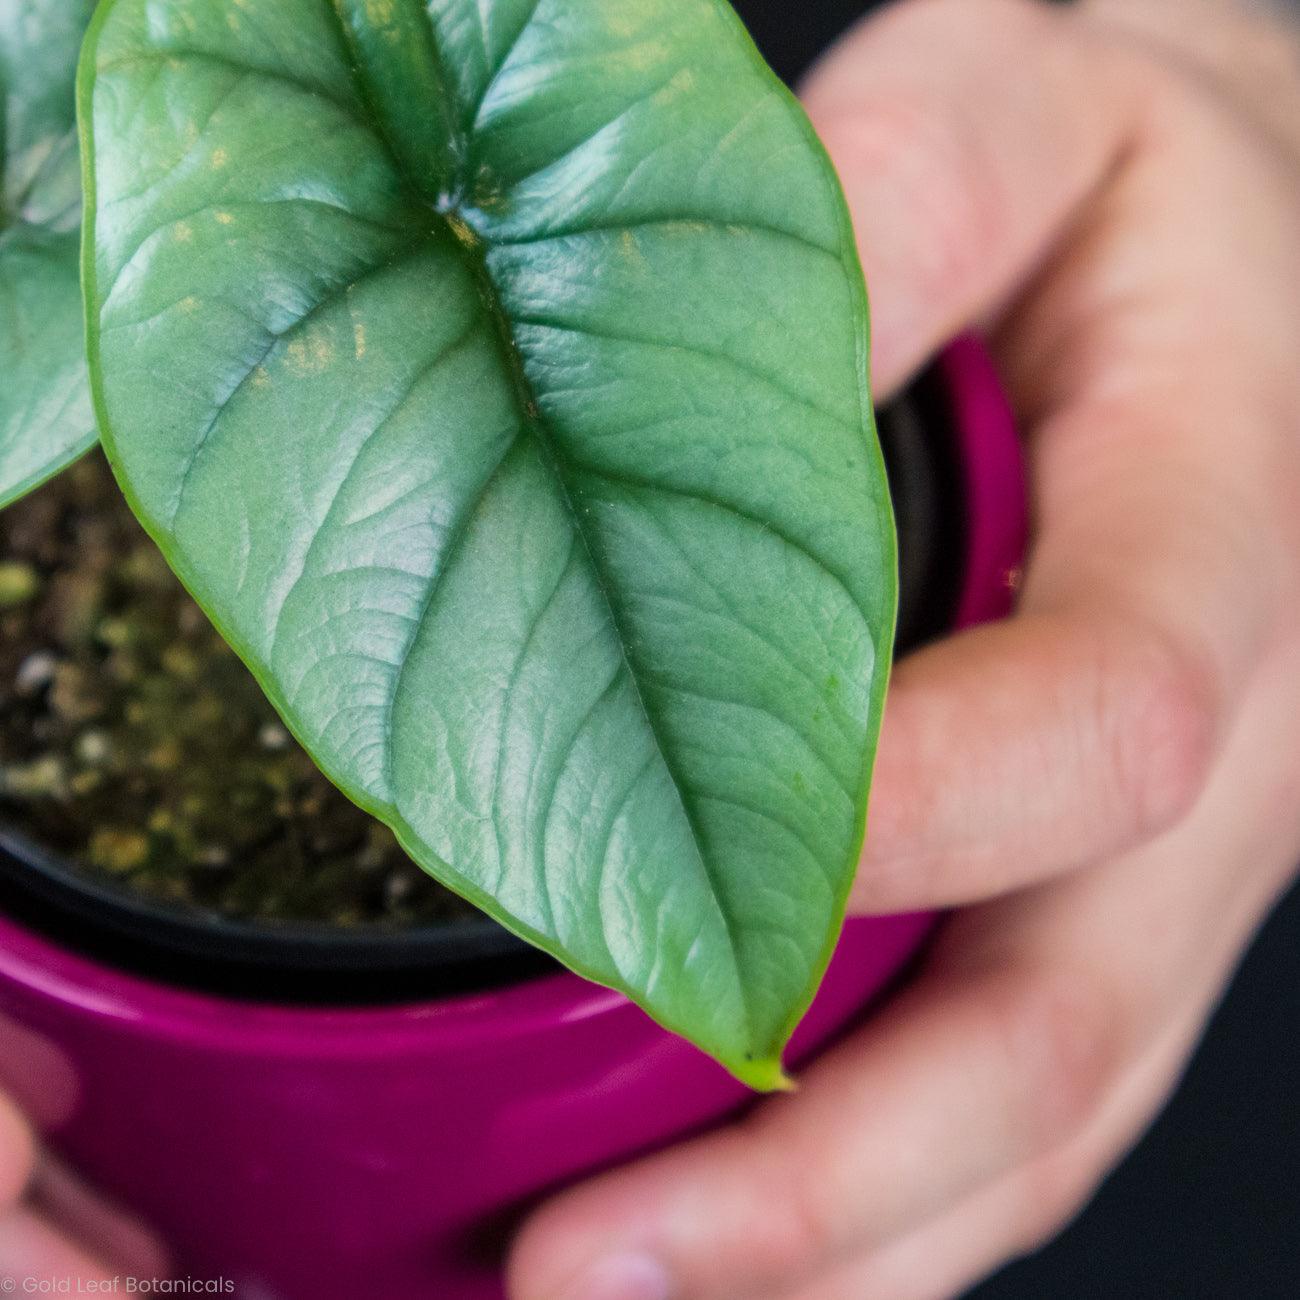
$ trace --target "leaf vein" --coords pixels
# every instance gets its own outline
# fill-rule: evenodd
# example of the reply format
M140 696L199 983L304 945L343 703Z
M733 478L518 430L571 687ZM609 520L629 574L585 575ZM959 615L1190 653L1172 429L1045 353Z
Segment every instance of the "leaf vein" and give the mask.
M338 504L363 456L375 437L379 435L402 410L427 378L431 375L472 336L479 323L472 315L467 324L449 344L422 366L397 400L360 442L331 496L330 501L305 551L301 568L281 600L268 642L269 650L274 651L285 610L294 593L306 576L323 538L329 528Z
M771 536L794 553L810 563L834 583L863 622L867 622L867 613L846 579L806 545L771 520L752 513L731 501L669 483L642 478L622 471L612 472L582 464L577 471L583 476L634 492L672 497L697 503L723 512Z
M467 538L474 515L497 477L522 438L522 427L506 446L466 505L461 517L443 552L437 573L431 576L425 601L413 622L412 631L400 656L389 699L389 706L384 726L385 746L385 784L391 790L393 786L392 762L393 756L392 736L396 706L406 683L406 674L414 647L453 562Z
M616 236L637 231L658 231L668 234L696 234L701 226L709 230L761 235L787 241L840 263L840 253L796 232L750 220L731 220L705 215L664 215L618 222L596 223L519 236L493 236L491 241L495 246L524 247L590 236Z
M336 287L321 298L283 330L270 334L265 346L252 364L247 366L238 381L218 405L217 409L196 440L181 469L179 484L170 507L169 528L174 531L194 469L203 450L234 399L244 389L278 344L291 337L321 312L333 305L348 292L371 277L398 266L427 248L427 239L416 242L392 259L370 266L346 284Z
M539 630L572 568L577 549L577 536L571 533L569 547L551 590L539 607L515 658L503 695L499 727L497 735L492 784L491 805L494 814L491 820L496 846L498 870L506 866L506 856L502 841L501 825L507 810L501 807L501 781L510 726L519 679L528 660ZM536 852L533 868L538 900L542 908L545 927L554 932L554 914L548 875L544 868L543 854ZM533 765L535 775L536 758L534 754Z
M606 326L577 325L521 314L514 318L516 325L550 332L571 334L664 351L693 354L728 365L747 377L778 393L791 402L806 408L842 429L856 429L845 416L829 409L775 379L769 371L755 364L743 361L727 352L698 343L678 342L671 343L627 332L612 330Z
M519 27L508 43L505 50L493 69L485 68L486 77L484 87L477 101L466 116L466 121L471 124L476 123L500 78L510 63L513 56L536 17L543 0L533 0ZM484 44L486 49L486 32L484 32Z
M255 79L280 84L299 93L325 100L350 117L355 124L365 130L370 129L358 114L358 105L332 92L322 85L296 76L285 69L241 61L215 52L189 47L164 47L154 53L144 50L100 64L96 71L99 76L136 66L154 66L165 70L175 60L209 63Z

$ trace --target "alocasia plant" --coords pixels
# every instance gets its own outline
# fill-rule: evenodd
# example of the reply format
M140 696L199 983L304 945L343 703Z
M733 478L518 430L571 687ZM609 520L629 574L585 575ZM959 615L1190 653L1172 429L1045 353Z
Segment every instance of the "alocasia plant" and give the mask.
M827 965L859 849L894 622L895 560L890 507L866 389L867 305L846 208L832 169L801 110L763 64L730 7L719 0L102 0L88 39L80 88L87 199L84 265L90 368L102 437L130 501L176 569L326 772L437 877L584 975L623 991L759 1089L781 1086L781 1051Z
M94 7L94 0L0 0L0 507L51 476L95 442L95 428L85 370L78 230L81 218L80 168L76 134L74 83L82 37Z

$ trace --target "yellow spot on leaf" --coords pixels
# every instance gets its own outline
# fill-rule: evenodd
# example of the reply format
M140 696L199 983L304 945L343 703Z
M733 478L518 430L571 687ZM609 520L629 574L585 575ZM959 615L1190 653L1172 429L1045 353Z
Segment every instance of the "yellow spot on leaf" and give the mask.
M234 223L234 217L232 213L221 209L214 214L216 220L219 224L228 226Z
M219 169L225 167L229 161L229 152L223 147L218 147L212 154L211 163L212 169Z
M367 347L367 333L365 323L360 320L354 320L353 325L355 356L358 361L365 357Z
M308 339L299 338L290 341L287 350L287 366L291 373L297 376L320 374L330 367L335 357L335 350L332 342L322 334Z
M187 222L179 222L174 228L174 238L177 243L188 243L192 241L194 236L193 227Z
M642 265L646 265L646 258L640 242L634 232L625 229L619 236L620 251L627 262Z

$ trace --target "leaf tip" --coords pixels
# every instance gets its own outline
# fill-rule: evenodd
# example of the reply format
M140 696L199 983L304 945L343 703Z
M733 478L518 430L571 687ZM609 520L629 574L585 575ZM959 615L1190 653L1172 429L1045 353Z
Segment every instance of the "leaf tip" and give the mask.
M747 1059L729 1066L731 1070L740 1081L755 1091L766 1093L787 1093L797 1091L798 1085L785 1071L779 1055L764 1059Z

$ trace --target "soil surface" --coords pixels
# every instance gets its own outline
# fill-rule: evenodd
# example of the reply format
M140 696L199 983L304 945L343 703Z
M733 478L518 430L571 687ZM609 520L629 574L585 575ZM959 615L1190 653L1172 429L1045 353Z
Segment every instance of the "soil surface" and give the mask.
M95 452L39 490L0 513L0 823L69 858L87 872L161 899L255 920L401 925L481 914L416 868L389 832L338 792L291 737L254 680L189 597L130 512L100 452Z

